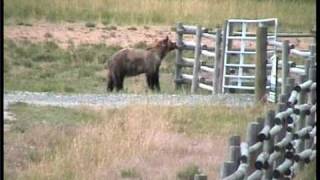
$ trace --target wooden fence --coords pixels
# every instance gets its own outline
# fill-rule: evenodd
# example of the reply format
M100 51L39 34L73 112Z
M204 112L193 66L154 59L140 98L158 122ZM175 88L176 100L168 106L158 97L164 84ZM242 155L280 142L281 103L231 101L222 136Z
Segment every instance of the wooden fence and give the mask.
M250 123L247 130L246 140L240 143L240 136L235 136L230 138L229 147L229 160L224 162L221 171L220 177L225 180L246 179L250 180L255 179L292 179L299 171L303 169L304 165L315 159L316 153L316 64L315 44L310 46L310 51L306 52L300 51L289 45L288 41L282 42L271 42L282 48L282 64L281 93L276 111L270 109L264 118L258 118L258 121ZM299 70L289 66L289 53L306 58L304 67ZM263 44L266 39L266 33L261 33L264 37L259 38ZM297 79L293 77L293 73L299 74ZM266 47L261 48L266 50Z
M221 89L222 76L220 75L221 71L221 40L221 29L217 28L215 32L210 32L205 28L200 27L202 26L193 26L183 25L180 23L178 23L176 28L177 36L177 42L178 49L176 55L176 71L175 77L176 87L178 88L184 83L191 83L191 93L195 93L199 88L205 89L215 93L221 92L220 87ZM195 43L186 41L183 40L183 34L195 35ZM183 52L190 50L194 52L194 58L189 58L183 57ZM203 71L211 73L211 78L201 78L199 75L199 71ZM182 72L182 68L188 68L192 68L192 74L187 74ZM207 45L202 42L203 38L208 38L212 43L211 45ZM209 58L210 62L201 61L203 56Z
M316 97L315 67L311 67L308 80L293 87L291 92L280 96L280 101L277 105L276 113L272 109L267 113L265 118L258 118L260 121L253 122L248 125L246 141L240 143L240 136L235 136L230 139L229 148L229 160L224 162L221 171L221 179L252 179L293 178L299 170L303 169L304 164L314 160L316 155L316 145L315 141L316 131L316 105L315 101ZM306 76L302 75L301 80ZM290 78L288 82L293 82Z
M195 93L200 88L208 90L214 93L222 93L223 69L224 66L223 61L223 49L225 41L224 38L224 33L220 28L216 28L215 31L208 31L208 29L198 26L183 25L182 23L178 23L176 28L177 38L177 44L178 48L176 52L176 68L175 77L176 87L178 88L183 84L191 84L191 93ZM287 91L286 86L282 81L286 82L288 77L293 74L300 75L308 71L309 59L315 55L315 45L310 45L309 51L303 51L296 49L294 45L288 43L290 42L286 40L282 42L276 41L271 41L266 39L267 32L260 34L258 27L257 32L257 41L256 66L260 70L255 73L255 93L257 101L261 100L262 96L265 96L265 92L268 91L267 86L261 85L268 83L264 81L269 78L268 73L271 68L271 63L264 61L266 56L265 52L268 45L276 46L281 54L281 59L278 64L278 67L281 72L281 76L278 80L278 84L281 84L280 90L282 94ZM302 57L306 60L304 65L298 65L293 61L289 61L289 56L293 55ZM183 39L184 35L195 35L195 42L186 41ZM194 58L183 57L183 52L191 50L194 54ZM204 78L199 75L202 70L210 74L211 78ZM283 33L279 36L289 37L292 35L297 38L297 33L292 34L288 33ZM192 67L192 74L183 73L183 69ZM203 44L203 38L208 38L212 44ZM304 33L299 37L313 37L313 34L308 34ZM210 62L203 61L201 57L209 57Z
M281 71L282 77L278 80L281 84L281 94L275 110L269 110L264 117L260 117L255 121L248 124L245 140L241 140L240 136L233 136L229 139L228 160L223 163L220 170L220 179L227 180L254 179L258 180L281 179L291 179L295 177L297 173L304 168L304 165L309 163L315 159L316 155L316 59L315 44L310 45L309 51L301 51L296 49L287 41L279 42L268 42L266 36L266 30L262 27L258 29L259 36L257 39L257 58L265 58L262 51L265 50L267 45L272 43L276 43L281 52ZM298 68L293 65L289 60L292 55L303 57L305 61L303 66ZM266 83L260 77L255 81L261 84ZM260 63L258 68L266 68L265 63ZM201 179L207 179L206 175L202 174ZM260 73L262 77L266 78L266 73ZM194 179L199 179L200 175L196 175Z

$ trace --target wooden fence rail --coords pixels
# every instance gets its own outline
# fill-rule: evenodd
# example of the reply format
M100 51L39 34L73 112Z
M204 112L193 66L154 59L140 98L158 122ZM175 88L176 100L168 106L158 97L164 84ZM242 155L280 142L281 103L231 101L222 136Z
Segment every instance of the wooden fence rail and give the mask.
M191 83L191 93L196 93L200 87L201 88L210 91L213 93L218 93L222 91L220 90L222 81L221 68L221 31L218 27L215 32L209 32L207 28L204 28L200 26L195 26L183 25L182 23L178 23L176 28L177 36L177 44L178 48L176 52L176 70L175 75L176 89L180 88L183 83ZM183 40L183 34L195 35L195 42L189 42ZM190 51L190 50L194 52L194 57L192 58L183 57L183 52L186 51ZM203 78L199 75L201 71L211 74L209 79ZM201 43L203 38L209 38L213 43L209 45ZM192 67L192 74L188 74L184 73L182 68L189 68ZM201 61L201 57L207 57L210 61L209 66L205 61Z
M281 61L279 62L282 78L278 80L281 84L281 94L275 110L269 110L264 117L259 118L255 121L248 124L247 132L245 140L241 141L240 136L232 136L229 141L229 148L228 159L222 165L220 169L220 179L227 180L232 180L249 179L247 180L260 179L266 180L273 179L293 179L305 166L316 158L316 107L316 59L315 44L311 44L308 52L299 53L287 40L282 42L271 42L279 44L281 51ZM291 64L289 59L291 54L304 58L304 65L300 67L300 71L296 72ZM257 46L263 45L266 40L266 31L260 29L258 33L265 37L257 37ZM258 50L257 55L257 59L265 58ZM266 49L266 44L260 50ZM205 179L208 178L204 175Z
M223 59L225 38L224 34L225 26L223 32L220 28L216 28L215 31L210 31L207 27L184 25L182 23L178 23L176 28L177 36L176 64L175 79L176 89L180 88L182 84L191 84L191 93L197 93L199 88L205 89L212 92L213 94L222 93L222 83L225 76L227 80L236 81L238 76L230 71L227 75L223 75L224 64ZM295 49L295 45L290 44L288 40L284 40L283 42L271 40L267 38L267 47L261 46L257 42L257 54L253 48L253 53L256 54L257 61L256 62L261 64L248 64L243 65L231 64L235 67L241 66L244 69L251 69L259 66L258 70L262 71L265 63L260 63L265 58L260 55L266 51L270 51L269 45L277 47L276 51L282 54L277 58L279 59L277 68L281 70L281 76L277 80L282 94L288 91L288 85L284 82L288 82L288 77L294 74L297 76L308 72L308 63L315 53L315 45L311 45L308 51L304 51ZM241 77L241 81L250 83L254 79L256 80L252 82L256 85L252 89L255 93L257 101L261 100L266 91L270 91L270 86L266 84L270 81L270 74L265 77L260 77L266 73L260 73L256 71L256 75L250 75ZM298 65L294 62L289 60L290 56L299 56L305 59L305 65ZM195 42L187 41L183 39L184 35L195 35ZM183 52L190 51L194 52L194 57L183 57ZM270 73L270 69L273 68L271 63L269 61L266 66L266 70L267 74ZM212 40L212 44L204 44L203 38L208 38ZM188 74L183 70L192 67L192 73ZM279 33L280 36L290 35L290 33ZM207 57L210 61L209 63L203 60L203 57ZM262 36L253 37L259 42ZM260 87L264 87L261 82L265 83L266 89ZM233 37L238 37L235 31ZM308 36L306 33L301 36ZM297 37L297 33L293 35ZM203 76L205 72L206 76ZM266 48L262 50L261 48Z
M258 122L253 122L248 125L247 137L245 142L241 142L241 154L240 158L233 160L236 161L240 160L240 163L235 170L233 166L229 166L228 163L231 159L223 164L221 171L221 179L244 179L245 176L248 179L268 179L285 177L291 179L303 168L304 164L314 160L316 151L314 142L316 130L315 124L316 120L315 114L316 108L316 102L314 102L316 85L313 78L315 72L311 66L309 70L314 72L310 73L307 81L305 75L301 75L299 84L291 88L291 91L287 94L283 94L282 99L278 104L278 109L276 114L271 109L267 114L264 121L263 127L259 130ZM236 153L231 151L229 147L229 153ZM281 135L282 131L285 134ZM259 154L254 153L259 152Z

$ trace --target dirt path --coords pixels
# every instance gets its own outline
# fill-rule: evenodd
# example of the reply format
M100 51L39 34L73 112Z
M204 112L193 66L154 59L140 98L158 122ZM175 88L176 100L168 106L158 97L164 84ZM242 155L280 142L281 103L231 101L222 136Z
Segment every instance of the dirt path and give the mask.
M60 47L67 48L72 42L76 46L80 44L93 44L104 43L108 45L126 47L131 47L139 43L143 43L150 45L158 39L164 38L167 34L172 39L176 39L176 35L170 26L106 26L102 24L98 24L94 27L86 27L84 23L65 23L61 24L43 23L35 23L31 26L19 25L8 25L4 27L4 37L16 40L28 40L34 42L41 42L51 40L56 42ZM288 39L291 43L295 44L297 49L307 49L309 44L312 42L312 38L283 38L279 40ZM214 44L209 40L204 38L203 43L209 45ZM193 40L193 37L186 36L186 40ZM251 43L247 46L254 46L254 43Z
M123 107L131 104L148 104L153 105L176 106L184 105L188 106L203 105L215 105L238 106L248 106L253 105L254 101L254 96L250 94L229 94L207 95L192 95L152 94L148 95L126 94L81 94L74 94L64 95L57 93L33 92L26 92L17 91L13 92L9 92L4 94L4 103L13 103L22 102L30 104L45 105L68 107L81 106L81 105L90 106L115 107Z

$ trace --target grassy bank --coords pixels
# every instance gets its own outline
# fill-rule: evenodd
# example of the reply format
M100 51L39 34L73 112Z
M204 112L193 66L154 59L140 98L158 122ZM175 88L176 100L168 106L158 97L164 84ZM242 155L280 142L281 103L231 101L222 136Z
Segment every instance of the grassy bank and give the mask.
M73 109L45 106L37 106L20 103L9 106L9 110L16 115L17 120L11 124L10 130L4 134L4 176L6 180L17 179L124 179L174 179L187 180L188 176L203 170L212 179L218 176L219 168L225 159L228 137L238 134L244 137L246 127L248 122L254 121L255 118L265 113L267 107L257 106L253 107L233 108L222 106L175 107L155 106L147 105L131 106L119 109L92 109L85 107L81 107ZM295 179L308 179L313 180L315 176L315 163L311 163ZM200 148L195 151L194 146ZM220 159L217 163L216 158Z
M150 0L95 0L91 1L83 0L73 0L69 1L57 0L53 1L45 0L41 1L35 0L26 1L22 0L4 0L4 17L5 23L32 21L37 20L41 20L58 22L65 21L94 21L109 24L127 25L132 24L159 24L172 25L179 21L194 24L200 24L210 27L223 24L224 20L231 18L266 18L275 17L279 19L280 25L280 31L309 31L315 24L315 4L316 0L298 0L294 1L288 0L278 0L280 1L270 0L263 1L257 0L204 0L200 1L192 0L177 1L167 0L162 1Z
M9 110L15 114L17 119L11 126L10 131L5 133L4 154L5 159L4 164L5 179L111 179L132 178L136 177L146 179L155 178L176 179L175 176L184 177L199 168L205 171L211 175L216 174L218 169L212 169L212 163L207 156L216 156L217 150L223 148L227 141L228 134L237 134L243 131L248 121L252 121L254 117L264 112L264 107L232 108L223 106L175 107L163 107L147 105L134 106L118 109L90 109L83 107L72 109L44 106L36 106L20 103L10 106ZM196 143L204 152L196 152L188 150ZM189 163L188 158L193 158L193 165ZM206 148L216 148L206 153ZM214 146L220 144L219 148ZM210 146L213 142L217 143ZM207 160L211 162L206 164Z
M27 41L20 41L4 40L4 90L15 90L45 92L85 93L106 93L106 71L103 66L109 59L113 53L120 49L119 47L106 46L105 44L89 45L81 45L77 47L71 46L67 49L62 49L53 42L49 41L41 43L31 43ZM160 84L164 93L175 93L173 77L174 67L174 60L167 59L174 59L174 53L170 53L166 59L160 69L161 73ZM130 93L144 93L148 89L146 83L144 75L140 75L132 78L127 78L124 85L125 89L124 91Z

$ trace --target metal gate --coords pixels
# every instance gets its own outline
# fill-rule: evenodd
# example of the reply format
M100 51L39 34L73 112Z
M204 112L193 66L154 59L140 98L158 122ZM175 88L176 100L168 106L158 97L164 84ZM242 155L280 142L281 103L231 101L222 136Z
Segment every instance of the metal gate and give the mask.
M225 37L224 50L224 66L223 71L222 90L223 94L227 89L242 90L254 90L254 82L255 78L254 74L255 68L255 64L254 62L256 51L254 44L256 43L256 28L262 24L268 27L268 41L276 41L277 35L277 29L278 23L276 18L269 19L252 20L236 19L230 19L226 21ZM267 66L270 67L272 66L271 57L276 57L276 47L269 45L267 50L268 62Z

